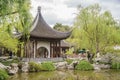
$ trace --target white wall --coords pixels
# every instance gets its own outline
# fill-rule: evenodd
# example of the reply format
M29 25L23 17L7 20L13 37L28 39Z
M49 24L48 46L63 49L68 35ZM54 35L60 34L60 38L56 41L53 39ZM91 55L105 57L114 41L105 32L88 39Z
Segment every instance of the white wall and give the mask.
M37 44L37 51L38 49L38 48L43 47L45 47L48 51L48 58L50 58L50 42L46 41L38 41Z

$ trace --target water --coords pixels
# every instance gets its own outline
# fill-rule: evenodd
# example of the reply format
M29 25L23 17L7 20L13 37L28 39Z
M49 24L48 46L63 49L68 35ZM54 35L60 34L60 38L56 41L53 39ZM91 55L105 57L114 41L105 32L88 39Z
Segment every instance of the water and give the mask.
M75 71L69 70L71 71L60 71L46 72L31 73L20 73L10 77L8 80L120 80L120 70L109 70L95 71Z

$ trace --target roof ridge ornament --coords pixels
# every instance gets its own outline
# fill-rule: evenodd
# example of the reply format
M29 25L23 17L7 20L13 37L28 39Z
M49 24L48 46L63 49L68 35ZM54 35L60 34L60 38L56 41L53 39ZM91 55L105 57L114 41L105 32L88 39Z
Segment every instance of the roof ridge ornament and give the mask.
M41 6L38 6L38 12L41 12Z

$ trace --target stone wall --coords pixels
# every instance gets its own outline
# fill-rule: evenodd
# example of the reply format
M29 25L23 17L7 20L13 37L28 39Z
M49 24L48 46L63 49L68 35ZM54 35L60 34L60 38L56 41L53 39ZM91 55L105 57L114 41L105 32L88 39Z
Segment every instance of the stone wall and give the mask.
M38 49L41 47L45 47L48 51L48 58L50 58L50 42L46 41L38 41L37 48Z

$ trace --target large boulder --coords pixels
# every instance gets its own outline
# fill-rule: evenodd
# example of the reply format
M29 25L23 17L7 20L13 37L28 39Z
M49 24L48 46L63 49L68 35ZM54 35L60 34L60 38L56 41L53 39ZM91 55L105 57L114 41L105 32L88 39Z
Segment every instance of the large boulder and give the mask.
M100 67L101 65L101 69L110 69L111 66L108 64L101 64Z
M8 74L13 75L17 73L18 71L18 65L19 64L13 63L8 67L7 68Z
M95 58L95 62L105 64L110 64L112 59L114 58L114 55L109 53L106 54L101 56L97 58Z
M61 62L55 63L55 66L57 70L66 69L67 69L67 62L65 61L63 62Z
M23 62L25 63L22 63L21 67L21 71L24 72L28 72L29 70L29 66L28 62Z
M94 70L101 70L100 66L97 64L93 64Z
M106 69L110 69L111 66L108 64L93 64L94 69L97 70Z
M7 67L1 63L0 64L0 69L6 69Z
M74 70L76 66L79 62L80 61L74 61L69 65L66 67L70 70Z

